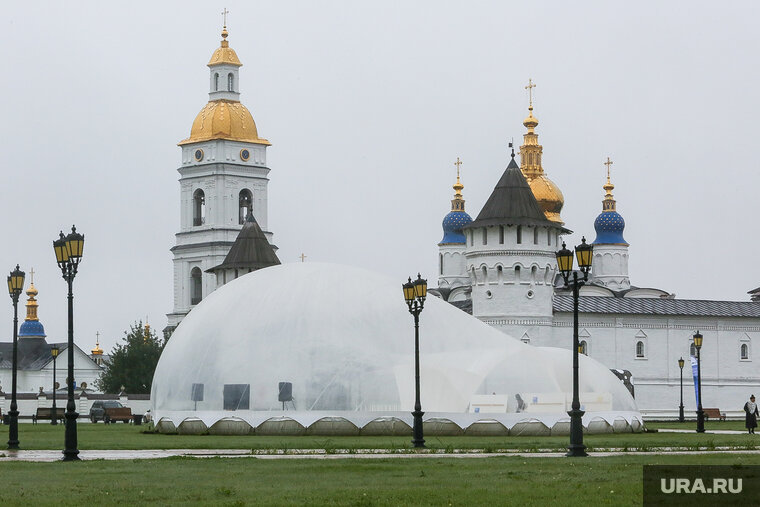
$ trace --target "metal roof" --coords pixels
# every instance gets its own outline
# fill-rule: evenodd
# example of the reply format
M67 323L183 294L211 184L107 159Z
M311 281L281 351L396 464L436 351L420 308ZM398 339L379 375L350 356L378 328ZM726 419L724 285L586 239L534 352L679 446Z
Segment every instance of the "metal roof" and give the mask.
M260 227L255 220L252 214L249 213L245 223L238 236L228 253L222 264L221 264L205 271L211 273L221 269L240 268L259 269L280 264L280 262Z
M548 220L537 201L527 181L513 157L496 186L475 220L463 228L467 229L474 227L506 224L525 225L541 225L558 226Z
M706 317L741 317L760 318L760 302L747 302L650 298L628 298L589 296L580 296L579 301L579 313L667 315ZM553 302L553 312L573 312L573 298L569 295L555 295Z

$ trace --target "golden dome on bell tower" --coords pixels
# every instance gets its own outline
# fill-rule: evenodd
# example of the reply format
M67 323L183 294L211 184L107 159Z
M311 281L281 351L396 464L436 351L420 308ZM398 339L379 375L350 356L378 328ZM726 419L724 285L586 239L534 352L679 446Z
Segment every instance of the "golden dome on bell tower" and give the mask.
M520 168L547 219L564 226L560 214L565 201L562 193L555 183L547 177L542 166L542 155L543 147L538 142L538 136L535 132L539 120L533 115L532 90L536 86L530 78L529 83L525 88L529 91L529 114L522 124L528 129L524 136L524 143L520 148Z
M210 100L197 115L192 125L190 136L177 144L181 146L199 142L219 139L244 142L265 145L270 145L269 141L259 136L252 114L239 100L239 69L242 65L236 53L229 45L226 21L221 33L222 39L220 45L214 52L208 64L211 79L209 96Z

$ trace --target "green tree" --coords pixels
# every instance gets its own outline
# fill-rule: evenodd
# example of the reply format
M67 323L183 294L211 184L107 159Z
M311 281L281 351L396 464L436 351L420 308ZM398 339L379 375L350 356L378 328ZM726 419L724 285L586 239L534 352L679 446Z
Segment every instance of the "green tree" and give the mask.
M166 343L166 339L159 339L155 333L148 327L147 332L141 321L130 326L130 331L125 333L122 343L116 344L112 350L109 359L104 362L104 370L95 383L96 387L104 393L118 393L123 388L127 393L136 394L150 394L153 375L161 353Z

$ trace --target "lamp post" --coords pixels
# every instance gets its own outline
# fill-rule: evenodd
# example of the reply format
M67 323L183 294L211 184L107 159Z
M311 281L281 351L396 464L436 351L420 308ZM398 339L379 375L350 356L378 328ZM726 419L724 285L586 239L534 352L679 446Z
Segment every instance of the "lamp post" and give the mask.
M76 420L78 415L75 409L74 392L73 315L73 281L77 273L78 267L82 257L84 242L84 236L76 232L76 228L72 225L72 232L65 237L61 231L59 239L53 241L53 245L57 263L61 270L64 279L68 285L68 351L67 355L68 369L67 385L68 397L65 416L65 445L63 461L70 461L79 460L77 445L77 433Z
M13 329L12 376L12 395L9 413L9 432L8 449L19 449L18 430L18 422L17 387L18 351L18 301L23 289L25 273L17 265L7 278L8 284L9 294L12 300L14 310Z
M404 297L408 306L409 312L414 316L415 336L415 402L413 414L413 438L412 443L415 448L424 448L423 427L422 417L424 413L421 408L420 395L419 342L419 316L423 308L426 297L427 285L427 281L418 274L417 280L412 281L410 277L408 282L403 284Z
M683 376L684 360L681 356L678 361L678 363L680 370L680 394L679 417L679 422L684 422L684 416L683 393Z
M697 395L698 399L697 414L697 427L696 431L700 433L705 433L704 422L704 414L702 405L701 386L701 356L700 352L703 340L703 336L698 331L692 336L697 353Z
M585 412L580 409L579 394L578 361L579 352L578 321L579 289L588 281L588 273L591 267L593 254L593 247L587 243L583 236L581 245L576 246L575 251L578 262L578 266L583 275L583 279L579 279L578 272L573 270L573 252L567 249L564 241L561 249L556 254L558 268L566 284L572 288L573 296L573 310L574 314L573 329L573 397L571 409L568 413L571 419L570 434L570 443L566 457L582 457L587 456L586 447L583 443L583 436L582 417ZM569 278L572 272L572 279Z
M56 344L51 347L51 354L53 358L53 385L52 383L53 391L53 400L52 407L53 411L51 423L53 425L57 425L56 408L56 360L59 354L60 350Z

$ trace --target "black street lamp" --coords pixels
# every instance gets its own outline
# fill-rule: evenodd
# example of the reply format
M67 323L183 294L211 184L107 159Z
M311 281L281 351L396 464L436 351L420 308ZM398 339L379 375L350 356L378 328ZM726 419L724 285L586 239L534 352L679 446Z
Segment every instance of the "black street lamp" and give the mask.
M427 281L418 274L417 280L412 281L410 277L408 282L403 284L404 297L410 313L414 316L415 334L415 390L416 394L414 410L412 414L414 418L413 427L413 438L412 442L415 448L424 448L423 427L422 417L425 413L421 411L420 392L419 345L419 315L423 309L427 290Z
M583 436L582 417L585 412L580 409L579 394L578 363L579 350L578 323L579 288L588 280L588 273L591 267L593 254L593 247L587 243L584 236L581 245L576 246L575 252L578 262L578 266L583 275L583 279L579 279L578 272L573 270L573 252L567 249L564 241L561 250L556 253L558 268L567 286L572 287L573 295L574 322L573 329L573 397L571 409L568 413L571 419L570 434L570 443L566 457L582 457L587 456L586 447L583 443ZM569 278L572 272L572 280Z
M701 433L705 433L704 422L704 412L702 407L701 384L701 356L700 352L703 340L703 336L697 331L693 336L693 340L697 353L697 394L698 398L697 415L697 432Z
M18 422L17 387L18 349L18 301L23 289L25 274L17 265L7 278L8 284L9 294L12 300L14 310L13 329L12 375L12 395L9 413L9 432L8 449L19 449L18 430Z
M51 347L51 354L53 358L53 398L52 409L53 413L51 423L53 425L57 425L56 406L56 360L59 354L60 350L56 344Z
M78 267L82 257L84 242L84 236L76 232L76 228L72 225L72 232L65 237L61 231L59 239L54 240L53 244L57 263L61 270L64 279L68 285L68 350L67 354L68 370L67 384L68 396L65 417L65 445L63 461L70 461L79 460L77 445L77 434L76 421L78 414L75 409L74 395L73 310L73 281L77 273Z
M678 364L680 369L680 394L679 417L679 422L684 422L684 416L683 393L683 376L684 360L682 357L678 360Z

